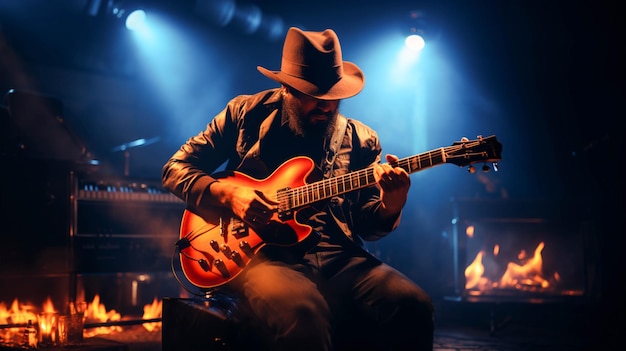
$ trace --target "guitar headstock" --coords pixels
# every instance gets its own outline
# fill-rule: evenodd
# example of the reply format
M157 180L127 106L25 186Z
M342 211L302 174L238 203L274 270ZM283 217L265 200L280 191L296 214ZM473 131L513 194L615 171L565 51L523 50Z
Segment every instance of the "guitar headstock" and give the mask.
M455 164L461 167L482 162L491 162L496 163L501 160L501 156L502 144L496 139L495 134L491 136L485 137L480 136L476 139L472 140L466 140L456 141L449 147L445 148L446 162L449 163Z

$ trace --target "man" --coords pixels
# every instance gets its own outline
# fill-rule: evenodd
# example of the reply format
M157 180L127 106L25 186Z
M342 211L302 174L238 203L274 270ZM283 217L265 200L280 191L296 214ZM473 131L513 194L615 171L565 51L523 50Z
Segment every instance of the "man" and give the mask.
M213 208L223 207L252 230L276 239L279 245L266 244L258 251L240 273L219 287L241 298L260 337L270 350L432 350L433 333L433 307L429 296L404 275L373 257L362 248L363 240L378 240L397 228L408 194L411 179L405 170L381 162L382 151L376 132L361 122L341 116L338 111L340 100L358 94L364 86L364 74L357 65L343 60L339 41L335 32L329 29L319 32L290 28L285 38L280 72L257 67L263 75L281 84L280 88L235 97L207 126L205 130L188 140L164 165L162 179L164 186L187 203L188 209L205 218ZM259 181L259 185L273 180L280 165L299 156L312 160L308 184L316 179L331 179L355 171L371 168L365 186L328 183L337 194L295 211L296 222L312 230L305 238L286 246L282 241L294 232L283 229L290 220L277 215L293 202L244 182L239 184L211 174L222 165ZM396 156L386 155L387 162L397 160ZM309 194L298 198L309 202Z

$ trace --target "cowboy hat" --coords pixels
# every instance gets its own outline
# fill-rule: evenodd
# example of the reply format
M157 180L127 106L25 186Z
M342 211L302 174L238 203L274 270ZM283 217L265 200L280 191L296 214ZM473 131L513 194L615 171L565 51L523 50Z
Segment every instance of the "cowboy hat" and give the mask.
M305 94L321 100L337 100L351 97L357 94L362 90L365 81L363 73L359 67L353 63L343 60L339 40L335 32L329 28L322 32L304 31L298 28L292 27L287 32L283 48L281 67L281 71L272 71L257 65L257 68L263 75L284 85L289 86Z

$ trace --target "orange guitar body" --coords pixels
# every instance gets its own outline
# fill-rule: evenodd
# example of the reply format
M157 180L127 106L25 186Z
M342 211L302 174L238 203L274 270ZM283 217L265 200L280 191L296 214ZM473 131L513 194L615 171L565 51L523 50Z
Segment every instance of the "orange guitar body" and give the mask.
M310 226L299 224L292 215L289 219L280 219L278 213L274 213L268 225L258 230L248 225L225 208L215 208L210 214L201 216L189 210L184 210L180 231L180 261L183 273L189 282L200 288L211 288L224 284L239 274L258 250L267 244L290 246L301 242L311 234L312 230ZM221 182L229 183L235 186L253 187L270 197L279 190L288 187L294 188L304 185L307 178L314 169L314 162L306 157L296 157L284 163L265 179L259 180L236 171L217 175Z

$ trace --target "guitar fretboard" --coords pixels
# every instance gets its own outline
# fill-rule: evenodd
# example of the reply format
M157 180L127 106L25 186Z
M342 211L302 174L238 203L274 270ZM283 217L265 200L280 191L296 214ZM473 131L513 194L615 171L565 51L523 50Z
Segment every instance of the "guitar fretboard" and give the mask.
M280 203L287 204L288 209L294 209L307 206L316 202L327 199L334 196L346 193L366 187L375 184L376 180L374 174L374 168L368 168L348 173L344 175L322 180L293 189L287 189L277 195ZM421 170L441 164L446 162L446 148L438 149L401 159L389 164L394 167L401 167L410 174Z

